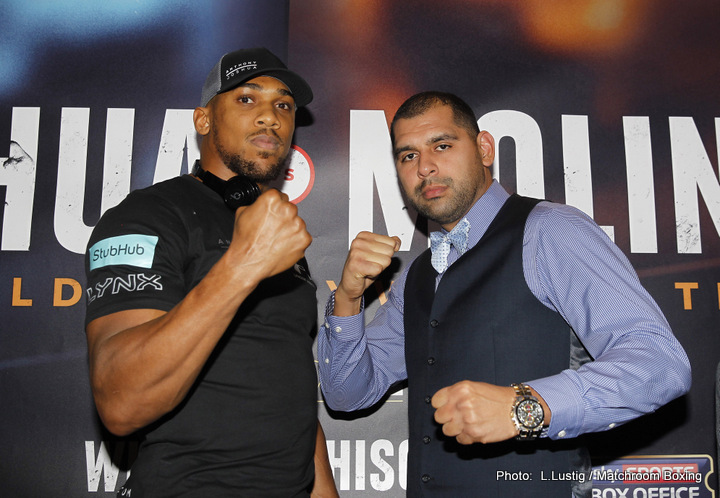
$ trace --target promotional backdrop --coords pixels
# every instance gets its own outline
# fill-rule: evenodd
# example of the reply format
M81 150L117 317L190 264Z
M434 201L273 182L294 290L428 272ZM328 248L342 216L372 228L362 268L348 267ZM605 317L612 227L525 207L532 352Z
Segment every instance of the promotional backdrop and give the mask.
M720 61L719 8L715 1L623 0L414 0L192 1L146 0L103 3L75 0L32 2L6 1L0 38L0 422L4 444L0 446L0 488L3 496L112 496L127 477L138 441L109 435L96 416L88 381L84 319L84 244L100 215L130 191L185 172L199 152L191 118L206 74L222 53L242 47L266 45L308 80L316 99L299 114L294 150L279 185L297 203L314 239L307 255L318 290L318 315L339 278L350 241L361 229L401 236L403 244L396 263L367 297L373 313L395 275L427 246L428 225L403 205L390 154L388 123L403 100L416 92L433 89L453 92L466 99L499 146L493 173L509 191L575 205L592 216L627 254L689 355L693 369L692 392L654 413L611 431L588 438L595 464L595 496L715 496L717 491L714 380L720 354L720 184L718 174L720 131ZM353 415L327 411L318 389L318 403L340 496L405 496L407 446L406 393L402 386L377 407Z

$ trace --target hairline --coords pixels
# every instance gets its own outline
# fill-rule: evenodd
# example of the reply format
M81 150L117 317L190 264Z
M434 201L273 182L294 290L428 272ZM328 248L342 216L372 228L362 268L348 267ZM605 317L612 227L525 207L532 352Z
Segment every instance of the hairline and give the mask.
M395 150L395 123L401 119L412 119L423 115L435 108L442 106L448 107L452 110L454 124L466 131L470 137L474 140L480 132L477 122L476 116L468 104L458 97L449 93L433 91L428 91L417 94L407 99L398 109L391 123L390 130L391 142L393 150Z

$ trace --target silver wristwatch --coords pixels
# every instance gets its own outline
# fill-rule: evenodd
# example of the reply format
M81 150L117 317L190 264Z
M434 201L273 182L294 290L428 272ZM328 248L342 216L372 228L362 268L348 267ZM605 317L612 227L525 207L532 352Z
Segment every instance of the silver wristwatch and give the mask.
M511 418L519 432L515 439L522 440L531 440L536 439L543 430L544 412L542 406L536 397L532 395L529 387L524 384L511 384L515 391L516 397L511 410Z

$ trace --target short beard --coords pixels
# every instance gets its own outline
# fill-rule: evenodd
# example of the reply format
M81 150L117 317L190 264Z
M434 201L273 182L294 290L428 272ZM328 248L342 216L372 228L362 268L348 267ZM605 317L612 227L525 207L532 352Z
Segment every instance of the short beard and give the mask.
M451 179L446 179L442 181L435 181L425 180L415 189L414 196L408 196L408 201L416 211L428 219L442 225L450 224L459 220L469 211L474 202L476 191L466 185L457 189L453 189L455 182ZM443 210L434 209L433 200L427 201L423 204L416 203L414 199L422 199L422 190L430 183L444 185L455 191L455 196L454 201Z
M268 183L273 181L279 177L284 165L285 160L287 156L281 157L265 171L259 166L257 162L247 159L238 154L232 154L225 150L219 142L217 138L216 130L213 128L215 146L219 156L227 168L237 175L242 175L252 180L257 183ZM269 153L263 153L259 155L264 158L270 157Z

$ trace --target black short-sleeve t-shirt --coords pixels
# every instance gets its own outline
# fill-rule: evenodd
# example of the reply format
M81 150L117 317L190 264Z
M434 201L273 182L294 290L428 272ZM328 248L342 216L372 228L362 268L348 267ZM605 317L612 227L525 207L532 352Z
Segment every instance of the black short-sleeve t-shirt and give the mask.
M312 350L317 310L315 287L303 259L292 268L262 282L244 302L187 397L176 409L147 428L128 483L133 497L150 496L255 496L272 497L305 496L314 474L312 461L317 423L317 379ZM203 278L228 247L232 238L234 217L217 194L192 177L184 175L129 194L123 202L103 215L90 238L86 259L87 285L87 322L117 311L146 308L169 311Z

